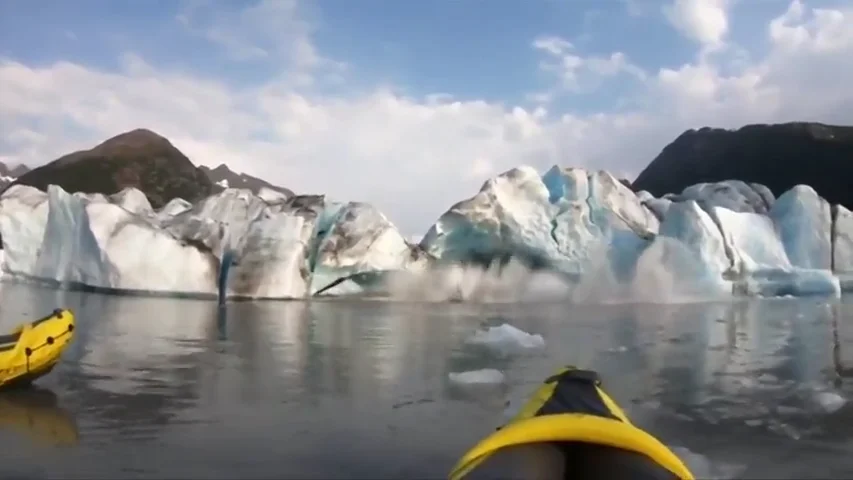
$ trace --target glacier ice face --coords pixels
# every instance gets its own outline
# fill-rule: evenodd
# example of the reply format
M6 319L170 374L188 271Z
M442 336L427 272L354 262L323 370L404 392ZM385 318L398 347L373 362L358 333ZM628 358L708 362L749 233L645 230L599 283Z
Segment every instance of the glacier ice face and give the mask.
M319 292L336 293L330 287L340 278L353 276L362 273L379 271L424 269L428 263L428 257L419 249L410 244L384 215L371 205L353 202L335 209L331 223L328 216L324 220L329 224L317 232L317 249L313 257L313 275L311 285L312 295ZM342 286L337 292L343 292L346 287Z
M589 173L581 169L562 169L554 167L541 177L530 166L514 169L486 182L478 194L455 205L437 221L421 241L421 246L429 253L444 260L479 261L486 263L497 257L506 256L523 257L533 266L551 268L577 279L588 271L601 253L611 256L618 275L626 272L618 266L630 265L640 253L648 238L657 232L658 220L629 189L607 172ZM616 247L603 249L608 244Z
M726 251L726 242L720 230L710 215L693 199L671 204L659 228L659 233L639 258L637 270L643 272L643 281L634 284L634 296L652 301L664 301L675 295L687 297L717 296L732 292L732 282L726 277L732 266Z
M832 218L830 204L818 195L812 188L804 185L798 185L789 190L778 198L769 212L769 216L774 222L791 265L798 268L828 270L832 269L832 247L831 242Z
M839 270L832 241L833 224L829 205L809 187L798 186L776 199L770 190L761 185L735 181L694 185L677 194L654 199L648 192L633 193L608 173L553 167L540 177L534 170L522 166L486 182L476 196L455 205L437 221L421 242L424 249L443 260L485 263L508 256L526 258L531 265L557 270L580 288L591 281L614 296L640 301L668 301L676 289L693 298L737 294L759 295L839 295L841 286L834 270Z
M166 204L161 210L156 213L157 219L161 223L189 210L192 208L192 203L180 198L175 198Z
M128 188L108 197L110 202L115 204L134 214L149 216L154 214L153 209L145 194L141 191L135 188Z
M322 196L253 195L249 190L227 189L194 205L178 198L155 213L142 192L130 188L111 196L71 194L52 184L46 193L26 186L13 186L0 199L0 235L3 239L3 271L10 274L68 285L83 285L100 289L213 297L220 293L231 298L301 298L312 294L312 285L325 285L355 273L377 269L399 270L427 259L418 248L406 242L384 215L363 204L328 204ZM315 282L314 266L321 268Z
M266 187L261 187L258 192L257 195L260 199L270 204L279 203L286 201L288 197L285 193Z
M712 205L741 213L752 213L767 214L773 203L773 194L765 187L761 185L751 184L735 180L716 183L702 183L690 186L684 189L678 197L679 201L688 200L694 200L702 204Z
M842 289L853 288L853 214L842 206L831 206L807 186L797 186L777 198L765 186L736 181L692 185L679 193L655 198L647 192L635 193L607 172L554 166L541 175L531 167L521 166L486 181L477 194L452 206L414 246L377 208L361 202L333 203L321 195L288 196L274 190L226 189L195 204L176 198L156 212L141 191L129 188L113 195L69 193L53 185L45 192L17 184L0 196L0 234L3 250L0 265L6 274L107 289L238 298L301 298L310 296L376 293L433 296L439 299L498 301L491 297L517 298L509 281L534 278L529 269L548 271L550 286L555 273L571 300L663 302L733 295L838 295ZM524 264L524 276L515 270Z
M832 256L832 269L837 275L841 284L842 289L846 291L853 289L853 213L841 205L835 205L832 209L832 230L831 234Z
M4 260L2 267L5 272L28 272L36 264L40 246L44 237L48 214L47 194L31 186L15 185L4 192L0 200L0 236L3 240Z

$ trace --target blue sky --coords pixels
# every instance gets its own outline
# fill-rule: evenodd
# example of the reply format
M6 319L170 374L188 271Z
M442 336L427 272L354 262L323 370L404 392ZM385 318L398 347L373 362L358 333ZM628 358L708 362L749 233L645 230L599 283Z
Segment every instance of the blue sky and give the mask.
M553 164L607 169L619 176L632 177L682 130L704 126L736 127L746 123L803 120L849 123L853 114L853 1L643 0L415 0L123 1L0 1L0 83L8 87L0 100L0 121L6 134L0 141L0 161L41 164L73 149L86 148L125 130L143 126L166 136L198 164L223 163L300 191L325 191L334 197L375 202L405 229L420 230L454 201L472 194L486 178L516 165L529 164L541 170Z
M536 70L541 57L530 48L531 41L542 35L557 35L570 41L586 54L606 55L621 50L637 65L647 68L686 63L695 57L696 46L668 25L665 16L655 14L667 4L653 1L589 0L486 1L482 0L395 1L391 0L332 0L307 3L300 11L319 25L313 43L331 58L345 59L359 81L347 88L367 88L378 83L391 83L410 95L421 96L448 91L460 97L524 104L526 92L548 85L551 79ZM4 32L0 55L43 65L61 59L107 69L117 68L121 53L131 51L158 64L212 76L236 86L265 82L280 67L267 56L241 61L239 70L234 68L234 58L218 44L205 38L203 30L219 22L230 23L258 2L243 0L212 2L83 0L72 3L59 0L27 2L9 0L0 3L0 27ZM748 16L732 25L732 38L748 38L753 27L749 17L762 17L785 8L786 2L770 1L734 6ZM575 98L568 109L599 111L609 98L594 95ZM189 28L178 19L184 14L190 18Z

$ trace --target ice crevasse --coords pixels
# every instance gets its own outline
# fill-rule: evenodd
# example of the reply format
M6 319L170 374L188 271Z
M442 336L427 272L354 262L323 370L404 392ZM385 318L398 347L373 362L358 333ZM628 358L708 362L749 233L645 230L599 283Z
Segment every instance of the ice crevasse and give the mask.
M301 298L314 295L356 293L376 288L376 280L395 272L418 274L452 264L492 264L498 259L516 258L532 267L553 271L578 288L592 280L627 289L639 299L675 285L697 295L838 295L853 279L853 214L842 206L831 206L808 186L796 186L777 198L764 186L735 181L690 186L679 194L655 198L646 192L635 193L607 172L554 166L542 175L523 165L488 180L477 194L452 206L426 233L419 244L411 244L384 215L368 203L333 202L320 195L287 196L264 188L258 194L230 188L194 204L177 198L155 212L142 192L131 188L111 196L69 193L52 184L45 192L28 186L14 185L0 196L0 233L3 249L0 261L5 275L101 289L179 295L260 298Z

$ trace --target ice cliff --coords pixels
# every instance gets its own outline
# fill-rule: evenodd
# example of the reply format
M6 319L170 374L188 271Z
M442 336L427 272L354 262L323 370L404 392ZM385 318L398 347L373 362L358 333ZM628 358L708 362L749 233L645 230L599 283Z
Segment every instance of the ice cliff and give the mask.
M598 288L606 285L617 295L629 295L636 299L666 300L671 291L702 298L735 294L758 295L838 295L853 269L853 215L842 206L831 206L809 187L798 185L777 198L764 186L736 181L692 185L679 194L656 198L644 191L636 194L607 172L555 167L540 176L532 167L518 167L486 182L475 196L456 204L433 225L420 244L425 251L440 259L473 262L509 255L527 259L530 265L557 271L578 285L593 279Z
M733 295L838 295L853 276L853 214L842 206L831 206L807 186L797 186L777 198L764 186L734 181L690 186L680 194L655 198L646 192L635 193L607 172L555 167L541 175L530 167L518 167L487 181L476 195L451 207L429 230L418 245L411 244L380 211L367 204L330 202L322 196L294 196L264 188L257 192L231 188L193 204L176 198L155 212L142 192L130 188L109 197L67 192L52 184L46 192L16 184L0 197L0 236L3 245L2 270L7 275L107 290L235 298L299 298L319 294L338 294L370 290L395 271L419 275L447 265L472 264L486 265L512 258L531 267L558 273L569 286L606 285L611 295L631 296L636 300L666 301L671 290L703 298Z
M29 186L12 186L0 199L0 234L3 238L4 272L20 277L50 281L65 286L85 286L107 291L128 291L193 296L226 296L230 298L302 298L328 288L334 281L364 272L394 270L416 270L428 260L425 254L407 242L381 213L365 203L328 203L323 196L287 196L265 188L255 195L248 190L227 189L194 205L177 198L155 212L140 191L130 188L108 198L102 195L70 194L52 184L46 193ZM359 288L344 282L328 292Z

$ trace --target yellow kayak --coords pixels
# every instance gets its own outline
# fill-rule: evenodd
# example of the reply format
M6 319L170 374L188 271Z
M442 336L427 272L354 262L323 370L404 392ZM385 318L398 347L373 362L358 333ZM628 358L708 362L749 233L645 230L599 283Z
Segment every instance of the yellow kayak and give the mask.
M75 445L79 439L79 432L74 418L59 405L56 395L49 390L35 389L17 389L0 392L0 428L15 431L20 434L28 436L34 441L44 445L53 446L68 446Z
M0 389L30 384L35 380L49 373L59 361L63 352L72 339L75 326L73 313L69 310L57 309L48 316L29 323L18 326L12 333L0 336Z
M694 480L694 476L678 456L656 438L630 422L625 413L603 389L596 372L566 367L547 379L510 422L482 440L461 458L449 475L449 480L461 480L490 465L520 469L518 478L534 479L616 480Z

